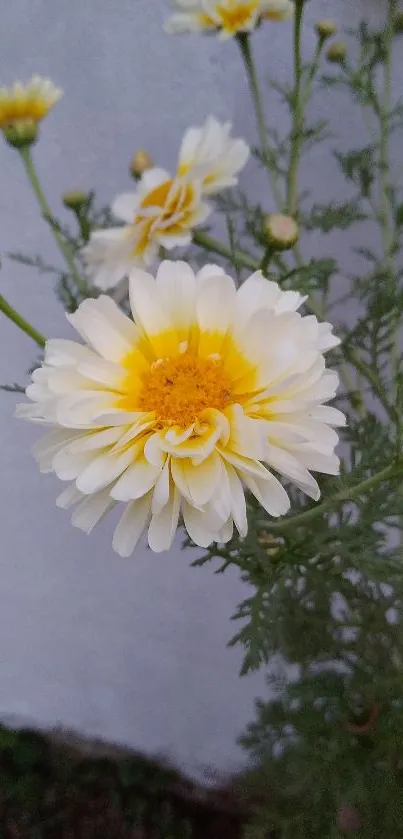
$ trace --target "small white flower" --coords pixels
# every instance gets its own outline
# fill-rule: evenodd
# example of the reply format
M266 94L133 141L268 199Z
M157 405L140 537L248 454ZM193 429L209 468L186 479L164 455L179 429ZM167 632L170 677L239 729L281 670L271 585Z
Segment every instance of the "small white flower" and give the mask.
M136 192L120 195L112 205L112 213L126 224L122 227L92 232L88 245L82 251L89 275L95 286L104 290L114 287L128 274L134 266L149 266L156 260L160 246L169 250L176 246L185 246L190 243L194 227L206 220L211 211L209 206L202 201L202 186L200 180L177 177L173 178L164 170L156 167L145 171L138 185Z
M62 96L62 91L55 86L52 81L35 74L27 83L23 84L17 80L11 87L0 87L0 129L12 125L17 125L28 121L36 124L44 118Z
M236 184L238 180L236 176L244 166L249 156L249 147L243 139L234 139L231 135L232 123L221 123L211 116L201 128L190 127L184 136L179 154L178 171L179 175L197 179L202 182L202 189L204 194L213 194L225 188Z
M338 343L328 323L320 324L314 316L303 317L296 311L303 300L297 292L283 291L257 271L237 291L233 280L218 266L206 265L196 276L186 263L165 261L160 265L156 278L138 269L130 276L130 298L134 322L123 314L109 296L85 300L69 319L85 343L53 339L46 344L44 364L34 372L26 393L31 403L18 406L17 415L52 427L49 433L33 447L41 472L53 472L69 485L56 502L63 508L74 504L73 524L87 532L119 501L126 505L113 538L113 546L120 555L131 555L143 531L148 528L148 543L155 552L170 548L181 516L193 543L205 547L214 542L225 543L231 538L234 524L241 536L247 535L245 491L249 490L272 517L286 514L290 499L274 472L288 479L315 500L321 495L311 471L337 475L340 463L334 452L339 437L331 427L344 425L341 412L325 404L337 393L338 373L325 369L323 353Z
M294 3L290 0L174 0L176 11L167 21L165 28L168 33L201 32L218 32L220 39L225 39L233 37L238 34L252 31L263 19L276 20L284 20L292 16L294 9Z

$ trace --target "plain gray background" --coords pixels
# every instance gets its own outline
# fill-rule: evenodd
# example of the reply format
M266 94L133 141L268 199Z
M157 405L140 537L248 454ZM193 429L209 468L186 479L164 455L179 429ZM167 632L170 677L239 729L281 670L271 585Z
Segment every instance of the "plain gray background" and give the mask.
M89 538L71 527L68 514L55 509L58 480L40 475L28 449L39 433L35 428L13 419L14 397L0 391L1 444L0 519L2 548L0 558L0 714L4 719L46 727L58 725L169 757L195 773L207 765L221 771L232 769L244 758L235 740L253 714L253 700L265 688L262 673L239 680L241 650L226 650L226 644L236 628L228 620L246 591L235 572L215 577L211 566L198 570L189 568L190 552L155 555L141 548L131 560L121 560L111 550L112 521L103 522ZM127 166L136 147L145 146L159 165L173 168L183 131L192 124L201 124L209 114L234 121L235 133L255 142L255 124L240 60L234 42L221 43L215 38L165 35L162 28L169 6L162 0L17 0L4 6L0 33L1 83L39 73L52 78L66 93L42 128L41 140L34 152L45 190L55 213L63 215L59 195L66 189L96 187L101 203L130 188ZM3 143L0 147L0 250L36 253L60 261L29 189L17 154ZM53 293L51 279L4 260L0 278L1 292L47 336L70 335L62 310ZM309 0L304 44L307 54L316 46L312 26L315 18L330 16L349 26L364 15L375 19L387 5L380 0ZM286 78L290 70L291 23L263 26L254 38L260 72ZM35 346L4 318L0 320L0 382L24 382L25 372L35 360ZM320 199L331 194L336 200L346 193L326 148L319 148L303 175ZM330 117L347 148L360 145L360 120L343 102L328 96L317 100L318 115ZM250 163L241 178L269 211L273 206L260 172ZM281 127L284 116L273 99L270 103L271 123ZM332 245L339 253L346 240L336 234ZM315 253L321 246L314 239L309 245Z

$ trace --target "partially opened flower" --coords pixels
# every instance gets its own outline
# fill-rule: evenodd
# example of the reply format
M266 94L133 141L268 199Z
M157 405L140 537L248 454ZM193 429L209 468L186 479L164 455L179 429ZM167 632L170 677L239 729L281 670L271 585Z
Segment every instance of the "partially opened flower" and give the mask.
M32 143L36 137L38 124L49 112L61 97L63 93L48 79L35 75L24 85L18 81L8 88L0 87L0 127L8 141L15 145L21 145Z
M273 471L287 478L315 500L320 492L311 470L336 475L340 463L334 451L338 438L331 426L344 425L343 414L324 404L336 394L338 374L325 369L323 352L339 343L327 323L319 324L314 316L303 317L296 311L303 300L297 292L283 291L257 271L237 291L233 280L217 266L207 265L196 276L186 263L164 261L155 277L137 269L130 276L130 297L134 323L106 296L84 301L69 319L85 343L54 339L47 344L43 366L35 371L26 393L33 403L19 406L18 415L51 426L51 430L33 449L42 472L54 472L69 485L57 501L60 507L76 504L72 522L87 532L119 501L126 505L112 541L120 555L130 555L144 530L148 528L148 543L155 552L170 548L181 516L192 541L201 546L230 540L234 524L242 537L247 533L245 490L249 490L271 516L282 516L289 508L288 494Z
M222 189L236 184L238 180L237 175L244 166L249 156L249 147L243 139L234 139L231 135L232 123L221 123L211 115L201 128L191 127L186 133L183 138L178 161L178 175L201 180L203 194L214 194Z
M193 228L205 220L210 212L209 206L202 201L202 189L200 180L179 177L173 178L164 169L153 168L144 172L136 192L119 196L112 205L112 212L119 219L125 222L124 226L92 232L88 245L82 251L90 277L95 286L105 290L114 286L130 273L133 266L150 266L156 258L160 247L170 249L176 246L184 246L190 243Z
M198 32L218 32L221 39L225 39L253 30L263 19L274 20L284 20L290 17L294 11L294 5L292 0L174 0L176 10L168 20L165 26L166 32L171 33Z

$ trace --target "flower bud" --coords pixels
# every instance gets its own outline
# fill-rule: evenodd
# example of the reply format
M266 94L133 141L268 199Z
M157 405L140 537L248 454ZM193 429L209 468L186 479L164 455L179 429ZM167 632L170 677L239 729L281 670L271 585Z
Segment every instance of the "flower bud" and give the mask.
M4 136L8 144L17 149L27 147L35 143L38 135L38 128L37 123L30 119L20 120L6 124L3 128Z
M87 204L88 200L88 194L83 191L78 190L74 190L63 193L62 198L63 203L65 207L74 211L79 211Z
M297 242L299 238L299 226L293 217L279 213L274 213L265 217L264 228L269 246L275 251L283 251L291 249Z
M319 38L323 40L333 36L336 33L338 28L336 23L330 19L321 19L316 22L315 26L316 32Z
M131 162L130 167L130 172L132 176L135 180L139 179L145 171L153 167L154 163L147 151L143 149L139 149L135 154Z
M344 43L340 41L336 41L329 46L326 55L327 60L332 63L337 63L341 64L344 62L346 55L346 47Z

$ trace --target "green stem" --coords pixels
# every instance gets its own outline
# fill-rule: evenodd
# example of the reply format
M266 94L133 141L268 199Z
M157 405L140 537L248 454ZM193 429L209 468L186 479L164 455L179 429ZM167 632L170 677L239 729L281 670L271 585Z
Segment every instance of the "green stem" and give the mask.
M193 242L208 251L222 256L230 262L231 262L235 259L238 266L248 268L254 271L258 270L260 266L260 261L252 256L242 251L238 250L234 252L219 241L207 234L195 231L193 233Z
M266 521L259 522L258 526L269 531L277 531L282 532L287 529L301 525L304 525L320 515L333 511L335 505L349 501L353 501L359 496L369 491L379 484L403 474L403 464L389 464L387 467L370 477L351 487L342 489L337 493L317 506L306 511L286 518L282 521L269 523Z
M385 32L385 45L384 78L382 96L379 111L380 132L379 143L380 208L379 215L381 228L384 258L388 282L392 296L395 292L395 274L393 258L393 250L394 240L393 223L390 202L389 170L390 166L389 141L390 129L389 125L391 106L392 49L394 34L394 25L397 8L397 0L389 0L388 14ZM397 311L394 325L391 358L392 373L395 383L399 368L399 336L400 312Z
M272 192L278 206L282 207L283 201L277 179L275 169L275 159L268 142L268 134L265 119L263 103L252 53L249 35L246 33L238 33L237 38L244 63L256 116L259 137L261 150L269 175Z
M37 174L29 147L25 146L19 150L27 175L40 207L44 218L48 222L60 250L65 260L78 289L79 288L84 294L86 290L86 283L84 278L80 276L74 261L73 255L68 244L56 225L51 211L43 191Z
M43 349L46 343L46 340L42 334L37 330L10 305L4 297L0 294L0 311L10 320L24 332L33 340L37 343L37 345Z
M304 3L297 1L295 10L294 23L293 51L294 57L294 87L292 97L292 120L290 161L287 182L287 212L292 216L296 216L298 211L298 180L301 143L304 121L304 111L301 96L302 67L301 50L301 35Z

